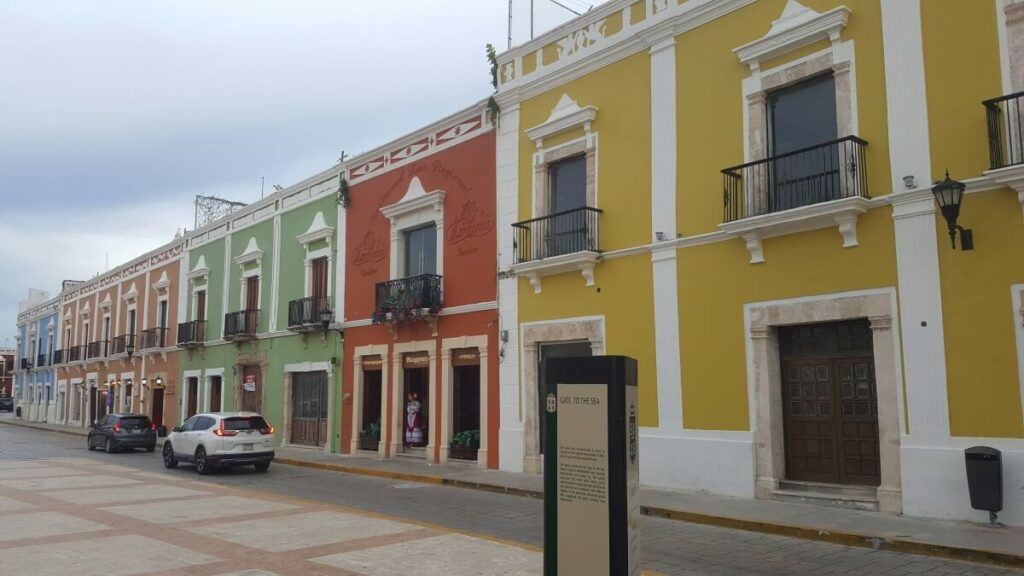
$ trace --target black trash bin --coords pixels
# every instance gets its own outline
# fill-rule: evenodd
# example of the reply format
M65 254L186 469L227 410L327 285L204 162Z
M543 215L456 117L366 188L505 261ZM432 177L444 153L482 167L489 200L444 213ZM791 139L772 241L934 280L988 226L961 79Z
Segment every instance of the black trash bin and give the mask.
M20 406L15 408L15 414L16 418L21 418L21 416L22 410Z
M977 446L965 449L966 470L971 504L972 508L990 512L990 520L994 522L996 513L1003 509L1002 486L1001 452L997 449L983 446Z

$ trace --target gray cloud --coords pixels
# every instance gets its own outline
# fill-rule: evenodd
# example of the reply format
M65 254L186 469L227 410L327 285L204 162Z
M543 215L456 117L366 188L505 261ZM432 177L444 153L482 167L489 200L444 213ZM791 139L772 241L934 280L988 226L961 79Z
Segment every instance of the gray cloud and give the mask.
M0 270L0 340L13 335L16 304L31 286L56 291L62 278L86 278L103 269L105 253L113 266L169 240L178 227L191 226L193 195L206 192L248 202L259 198L259 177L284 186L332 165L342 149L350 154L371 148L485 97L490 91L483 44L504 42L506 1L500 0L393 0L386 2L291 0L287 2L182 0L173 2L9 0L0 5L0 51L5 63L0 83Z

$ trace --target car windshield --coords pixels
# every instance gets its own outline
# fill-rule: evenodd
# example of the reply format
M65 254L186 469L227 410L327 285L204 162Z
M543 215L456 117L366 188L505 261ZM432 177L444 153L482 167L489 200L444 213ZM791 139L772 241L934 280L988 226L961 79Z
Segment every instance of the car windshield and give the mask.
M225 418L223 421L223 428L226 430L234 430L238 431L251 430L259 430L269 427L263 417L259 416L251 417L239 417Z
M142 416L136 417L122 417L119 421L120 425L125 428L146 428L150 427L150 421L148 417Z

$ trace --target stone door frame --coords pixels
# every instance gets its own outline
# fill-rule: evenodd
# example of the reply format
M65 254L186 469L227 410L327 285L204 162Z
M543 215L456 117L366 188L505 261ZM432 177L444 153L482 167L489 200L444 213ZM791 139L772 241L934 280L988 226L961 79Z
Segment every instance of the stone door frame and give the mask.
M520 330L522 345L522 392L524 431L523 473L534 474L541 473L543 469L539 443L539 423L538 419L539 351L540 345L587 341L591 346L591 353L596 356L605 354L605 321L604 316L561 319L520 324Z
M381 361L381 437L378 443L377 455L379 459L387 458L387 423L388 417L387 402L390 366L389 361L389 346L385 344L359 346L355 347L353 353L353 369L352 380L353 384L352 407L352 427L349 453L354 455L364 451L359 450L359 435L363 428L363 409L362 404L365 384L362 360L364 356L380 355Z
M903 396L900 369L898 329L894 329L896 313L895 289L878 290L814 296L789 300L746 304L745 321L751 420L755 441L755 494L758 499L771 499L785 476L785 446L781 362L776 328L780 326L842 321L868 318L872 330L877 394L881 480L877 492L879 510L883 512L902 513L900 438L903 427Z
M474 348L478 350L480 376L479 380L480 392L479 398L480 406L480 444L477 454L477 467L487 469L488 417L488 335L479 335L441 339L441 357L442 369L441 373L442 415L440 427L439 463L448 463L450 440L453 423L453 403L454 371L451 356L452 350Z
M388 411L382 410L387 420L387 428L382 421L382 431L386 429L389 431L387 458L397 456L403 440L404 404L404 353L427 352L429 357L428 374L428 386L429 390L427 412L428 418L427 445L425 449L425 458L427 462L436 463L437 459L435 454L436 420L435 408L438 390L438 384L436 376L437 340L422 340L394 344L392 348L391 361L391 400Z

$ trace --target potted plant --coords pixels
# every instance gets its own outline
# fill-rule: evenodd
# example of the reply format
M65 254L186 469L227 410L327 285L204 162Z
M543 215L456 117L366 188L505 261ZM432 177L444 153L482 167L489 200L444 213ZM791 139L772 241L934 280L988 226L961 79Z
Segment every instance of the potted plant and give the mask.
M380 438L380 425L379 421L374 421L365 427L359 434L359 447L361 450L376 451L378 450Z
M449 456L454 459L467 460L476 460L480 442L480 435L479 430L468 430L455 434L452 438L449 449Z

